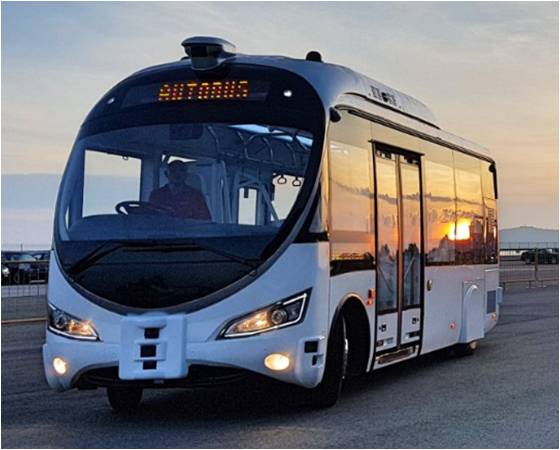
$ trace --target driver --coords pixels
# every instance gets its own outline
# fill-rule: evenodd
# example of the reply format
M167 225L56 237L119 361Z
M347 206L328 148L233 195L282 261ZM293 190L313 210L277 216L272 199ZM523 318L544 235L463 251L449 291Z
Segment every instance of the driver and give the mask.
M168 179L168 183L164 186L155 190L150 194L149 201L155 205L163 207L172 211L176 217L203 220L210 220L211 216L204 197L200 191L186 184L186 180L188 173L188 169L187 164L179 160L175 160L168 164L165 173Z

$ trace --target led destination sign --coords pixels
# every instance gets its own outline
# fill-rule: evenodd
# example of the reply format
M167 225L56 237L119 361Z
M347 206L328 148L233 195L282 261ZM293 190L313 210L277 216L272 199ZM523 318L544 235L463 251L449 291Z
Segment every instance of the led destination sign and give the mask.
M221 81L206 81L202 82L198 81L172 82L162 84L159 90L157 100L159 102L179 101L200 100L234 100L245 99L249 97L249 84L248 80L225 80Z

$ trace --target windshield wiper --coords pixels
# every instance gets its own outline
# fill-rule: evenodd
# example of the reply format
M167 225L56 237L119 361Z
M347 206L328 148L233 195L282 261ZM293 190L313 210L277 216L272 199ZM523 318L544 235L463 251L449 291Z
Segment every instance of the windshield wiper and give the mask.
M186 243L161 243L131 249L135 251L148 252L154 251L169 252L191 250L201 250L211 252L251 268L254 271L261 263L261 258L251 259L242 257L220 249L194 242L188 242Z
M111 240L110 241L106 241L92 251L88 253L70 266L67 270L68 275L78 275L92 266L97 262L106 256L120 249L131 247L135 248L154 245L152 241L137 241L123 240L119 241Z
M257 268L261 262L261 258L253 259L249 259L212 247L193 242L185 243L163 243L151 240L134 241L128 240L117 241L113 240L105 242L98 247L81 258L67 269L67 274L75 276L83 272L105 257L114 252L121 249L129 249L133 251L160 252L167 252L191 250L201 250L211 252L251 268L253 273Z

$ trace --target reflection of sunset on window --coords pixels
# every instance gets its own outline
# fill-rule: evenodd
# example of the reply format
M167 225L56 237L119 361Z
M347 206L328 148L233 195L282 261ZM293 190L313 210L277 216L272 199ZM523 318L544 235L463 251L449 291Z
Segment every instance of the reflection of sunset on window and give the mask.
M470 220L466 219L461 219L457 224L457 229L454 223L449 224L449 240L466 240L470 238Z
M333 229L351 231L371 231L370 217L369 212L371 204L371 197L372 183L370 169L372 167L370 150L348 144L331 141L329 154L331 169L331 202L334 213L331 218Z

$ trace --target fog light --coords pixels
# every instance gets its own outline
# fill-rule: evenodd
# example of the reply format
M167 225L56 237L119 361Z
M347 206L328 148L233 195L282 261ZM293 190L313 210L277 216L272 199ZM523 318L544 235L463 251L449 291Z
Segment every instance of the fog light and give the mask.
M276 371L281 371L286 369L289 367L290 361L289 357L282 354L278 354L274 353L267 356L264 361L265 366L270 369Z
M68 364L64 359L59 357L55 357L53 360L53 367L56 373L60 375L64 375L67 372L68 368Z

